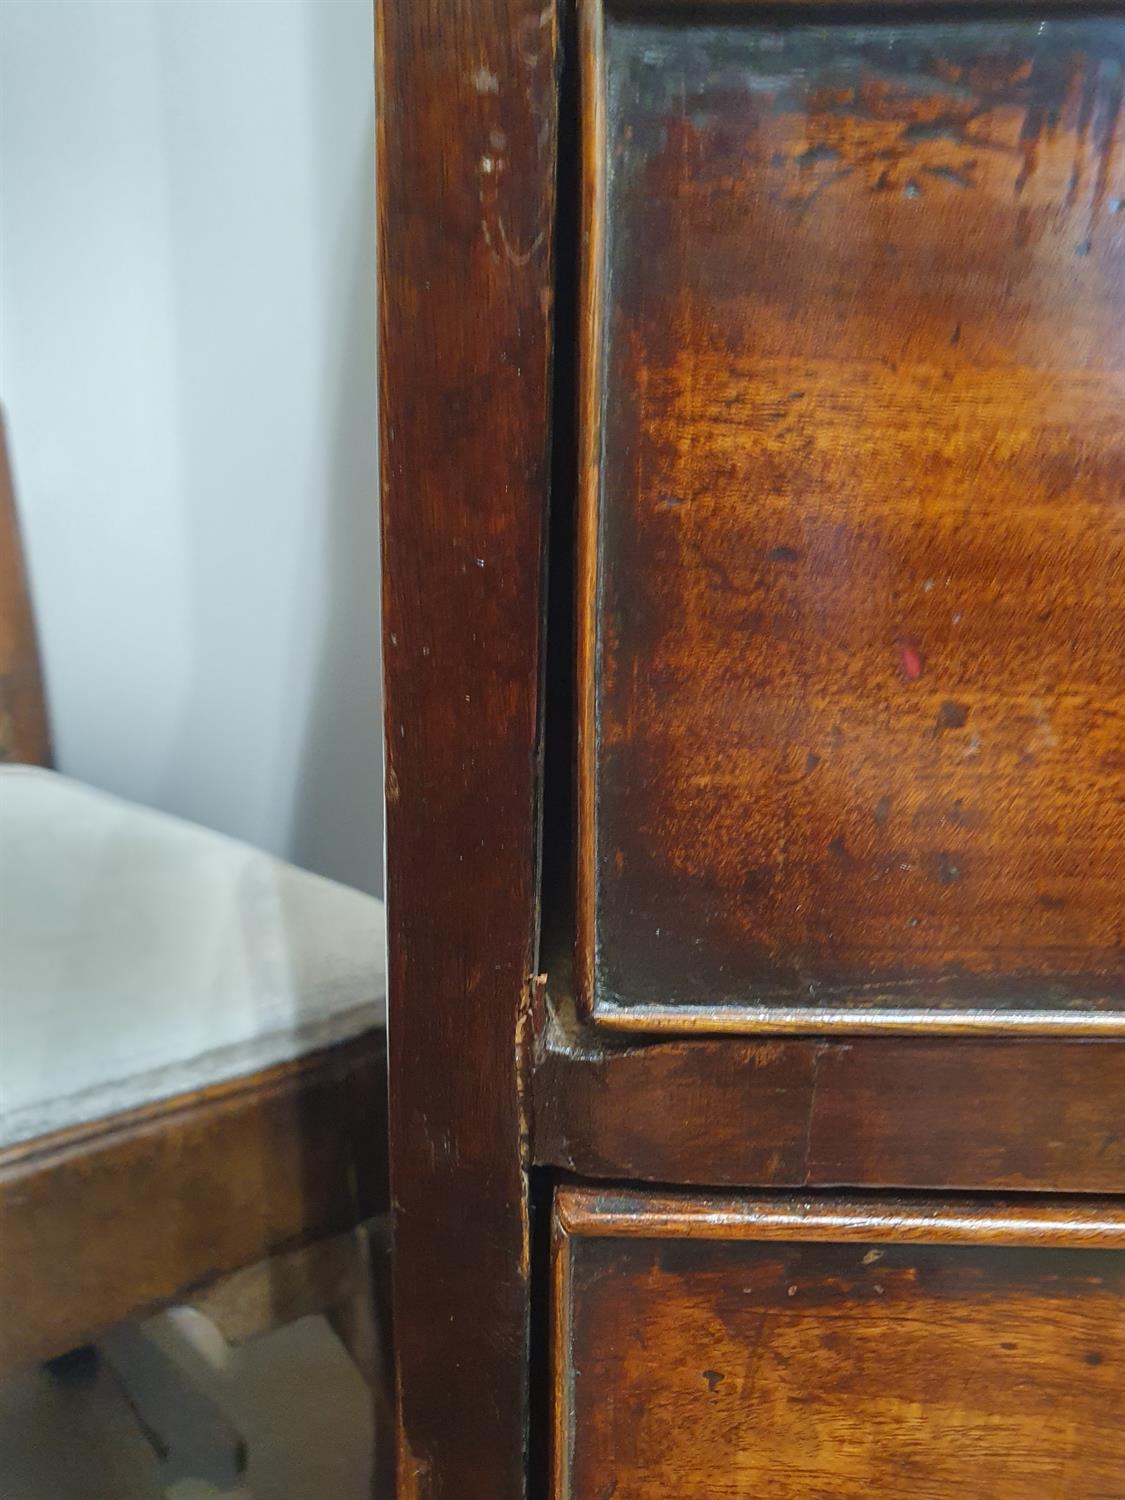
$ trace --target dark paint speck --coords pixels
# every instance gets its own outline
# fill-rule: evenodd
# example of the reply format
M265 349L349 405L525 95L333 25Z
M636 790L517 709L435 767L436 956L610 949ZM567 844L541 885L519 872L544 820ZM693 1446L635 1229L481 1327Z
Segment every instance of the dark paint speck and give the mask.
M969 710L967 706L955 700L944 700L940 706L937 717L938 727L942 729L955 728L962 728L967 723L969 716Z
M963 868L959 858L947 853L943 853L938 856L937 863L937 878L942 885L951 885L960 882L963 877Z

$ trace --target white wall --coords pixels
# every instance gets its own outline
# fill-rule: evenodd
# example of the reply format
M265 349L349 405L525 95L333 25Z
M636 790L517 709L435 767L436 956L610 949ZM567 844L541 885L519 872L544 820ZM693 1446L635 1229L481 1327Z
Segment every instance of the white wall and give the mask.
M45 661L58 767L71 775L245 838L319 871L370 890L382 883L377 575L372 28L369 0L0 0L0 375Z

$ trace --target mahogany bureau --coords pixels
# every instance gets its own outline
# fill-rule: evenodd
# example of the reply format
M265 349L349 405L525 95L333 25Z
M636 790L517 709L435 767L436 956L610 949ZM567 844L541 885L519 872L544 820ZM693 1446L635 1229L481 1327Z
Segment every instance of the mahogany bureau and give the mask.
M377 9L391 1097L399 1491L404 1500L860 1500L1125 1500L1125 10L1092 4L877 5L600 0L381 0Z

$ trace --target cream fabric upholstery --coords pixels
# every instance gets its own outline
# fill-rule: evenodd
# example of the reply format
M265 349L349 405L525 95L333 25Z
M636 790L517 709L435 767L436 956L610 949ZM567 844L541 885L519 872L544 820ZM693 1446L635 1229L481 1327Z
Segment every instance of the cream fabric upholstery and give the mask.
M39 769L3 766L0 770L0 1147L253 1071L384 1024L384 910L380 901L298 869L233 840Z

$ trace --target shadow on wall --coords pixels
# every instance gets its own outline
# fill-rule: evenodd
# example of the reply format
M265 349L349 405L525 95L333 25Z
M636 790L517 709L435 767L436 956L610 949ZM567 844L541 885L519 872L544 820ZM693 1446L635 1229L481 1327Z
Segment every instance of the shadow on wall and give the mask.
M377 429L377 314L374 245L374 101L353 167L353 185L332 251L337 302L323 376L329 411L334 414L330 435L324 525L331 584L325 591L319 655L314 672L290 840L294 862L370 892L382 892L383 819ZM321 61L311 72L314 99L313 120L326 124L331 118L334 48L330 27L319 22L310 27L310 58ZM321 157L333 150L333 131L324 129Z
M279 279L273 299L259 299L247 348L255 365L220 377L222 325L181 322L185 407L196 403L195 442L185 443L186 463L199 469L189 491L205 493L214 446L206 437L242 406L261 460L250 476L257 492L240 530L228 507L213 507L190 532L197 582L196 660L204 677L186 700L190 711L219 688L231 716L211 731L210 754L230 755L232 732L239 720L263 775L240 794L258 799L262 833L248 835L301 866L370 892L382 889L382 801L374 220L374 118L369 9L360 30L350 4L283 6L300 35L291 39L291 119L274 144L285 160L271 211L281 234L277 257L294 281L292 298ZM184 222L171 236L185 285L198 271L197 224L207 216L207 205L183 201ZM215 611L215 561L234 540L258 615L237 587ZM201 748L198 725L186 722L168 782L186 785L199 772L187 759ZM180 24L162 29L162 63L171 98L176 94ZM217 258L234 257L233 274L253 279L254 267L239 264L236 235L211 247ZM262 208L252 197L228 205L235 221ZM173 160L190 155L195 140L185 132L170 154ZM209 798L224 777L220 759L208 771ZM261 251L261 219L253 227Z
M370 0L274 0L270 5L200 6L193 0L71 1L62 27L55 6L6 0L0 12L4 106L0 114L0 291L3 297L2 377L61 771L215 828L366 891L383 884L375 318L372 13Z
M9 397L19 486L43 637L59 767L70 776L222 831L365 890L382 886L371 0L273 0L267 5L199 5L196 0L69 0L66 5L0 0L0 394ZM182 1030L215 1051L241 1013L253 1038L291 1053L339 1040L345 1005L368 1032L381 1020L383 931L379 905L316 882L315 905L296 917L298 884L250 857L230 888L204 868L200 898L216 910L210 933L183 919L185 901L165 902L164 915L186 954L174 975L225 989L239 1002L209 1010L189 994ZM343 1104L364 1129L332 1113L351 1192L332 1201L342 1217L384 1203L379 1143L386 1138L377 1047L371 1069L350 1069ZM93 935L133 958L129 930L154 943L142 902L123 893L112 911L125 942L95 923ZM316 1131L296 1129L304 1159L284 1187L326 1201ZM84 1020L126 1062L139 1039L93 997ZM256 1477L265 1494L299 1473L288 1455ZM296 1100L300 1128L325 1111L323 1089ZM173 897L201 870L194 855L172 863ZM177 1091L200 1057L172 1040ZM330 1453L365 1483L363 1444ZM328 1470L310 1474L307 1495L343 1493ZM159 1032L176 1031L175 1007L149 1004ZM174 1217L165 1239L199 1231ZM297 1377L314 1396L322 1383L305 1367ZM288 1413L273 1403L273 1426L287 1435ZM341 901L353 915L346 930L335 917ZM253 1150L239 1168L254 1178Z

